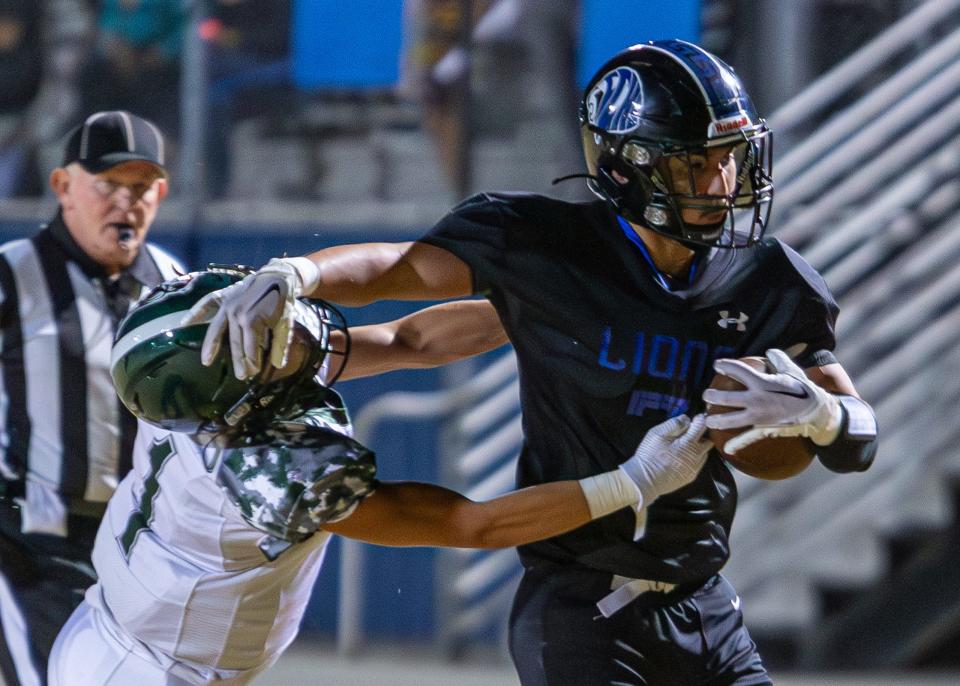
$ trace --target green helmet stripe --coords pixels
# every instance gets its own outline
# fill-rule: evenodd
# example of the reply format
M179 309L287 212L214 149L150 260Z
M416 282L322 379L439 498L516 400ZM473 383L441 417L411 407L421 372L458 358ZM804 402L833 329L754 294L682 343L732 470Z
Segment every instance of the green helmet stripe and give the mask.
M199 326L204 324L198 324L185 327L179 325L186 313L182 310L176 311L167 313L144 323L125 334L114 343L111 358L111 369L136 346L164 332L174 332L194 326Z

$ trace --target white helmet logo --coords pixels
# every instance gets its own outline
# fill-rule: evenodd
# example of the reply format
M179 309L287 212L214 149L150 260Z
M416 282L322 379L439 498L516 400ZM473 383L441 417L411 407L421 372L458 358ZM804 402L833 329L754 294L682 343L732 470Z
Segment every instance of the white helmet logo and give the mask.
M616 134L628 133L638 128L643 107L643 89L639 75L633 68L622 66L605 74L593 87L587 96L586 101L589 122L595 126L608 132Z

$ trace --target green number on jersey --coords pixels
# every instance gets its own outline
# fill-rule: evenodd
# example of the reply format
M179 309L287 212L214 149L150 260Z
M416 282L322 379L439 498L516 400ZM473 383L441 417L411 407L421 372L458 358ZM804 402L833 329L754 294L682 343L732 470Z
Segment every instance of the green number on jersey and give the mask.
M144 489L140 499L139 508L132 513L128 521L123 534L117 538L125 557L129 560L130 552L140 533L149 528L153 515L154 501L159 491L159 475L164 465L175 452L171 436L166 436L162 441L154 443L150 449L150 462L151 468L144 481Z

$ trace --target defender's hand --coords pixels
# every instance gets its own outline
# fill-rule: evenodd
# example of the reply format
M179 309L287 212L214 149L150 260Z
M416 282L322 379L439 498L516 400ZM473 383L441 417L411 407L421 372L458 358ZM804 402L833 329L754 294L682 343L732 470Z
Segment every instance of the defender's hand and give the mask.
M706 428L704 413L691 419L685 415L680 415L651 428L644 437L633 456L619 467L636 485L641 499L637 509L649 506L658 496L674 491L692 482L703 466L709 451L714 446L711 442L702 438Z
M287 350L291 339L296 299L303 291L304 279L296 261L310 262L302 258L274 259L259 270L233 285L208 295L195 304L183 321L184 325L200 323L209 320L210 324L202 345L201 356L203 364L210 365L219 351L224 333L228 332L234 372L238 379L252 378L260 371L268 334L270 334L270 362L276 367L283 367L287 360Z
M811 381L783 350L771 349L765 353L774 373L760 372L735 359L723 359L715 361L714 370L738 381L746 387L743 391L723 391L712 389L704 390L703 399L708 403L742 409L735 411L711 415L707 419L707 426L712 429L752 428L729 440L723 449L729 454L735 454L739 450L763 438L800 436L809 438L819 445L828 445L836 438L842 422L842 411L838 399Z

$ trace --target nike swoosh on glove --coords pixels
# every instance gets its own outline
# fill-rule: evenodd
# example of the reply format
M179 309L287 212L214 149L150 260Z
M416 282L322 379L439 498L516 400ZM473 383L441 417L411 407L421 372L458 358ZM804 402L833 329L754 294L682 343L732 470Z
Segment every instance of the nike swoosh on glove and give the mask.
M659 496L677 490L694 480L702 467L713 444L708 440L702 440L706 427L704 414L698 414L692 420L685 415L679 415L651 428L646 434L632 457L618 467L634 482L640 495L638 510L648 506Z
M210 365L219 352L224 333L228 332L229 345L235 376L239 379L253 378L260 370L268 336L270 340L269 360L274 367L280 368L286 365L288 348L292 337L296 299L304 289L302 276L291 259L271 259L264 267L231 286L209 294L195 304L182 321L182 326L210 321L201 349L201 362Z
M828 445L836 439L842 423L842 410L838 399L809 379L800 367L795 364L783 350L771 349L766 351L766 359L774 371L770 373L761 372L736 359L719 359L714 364L714 369L719 373L734 379L745 386L745 390L733 391L706 389L703 394L704 401L711 404L741 409L708 416L706 422L707 428L722 430L744 427L752 427L725 443L724 451L731 455L749 445L765 438L802 436L809 438L818 445Z

